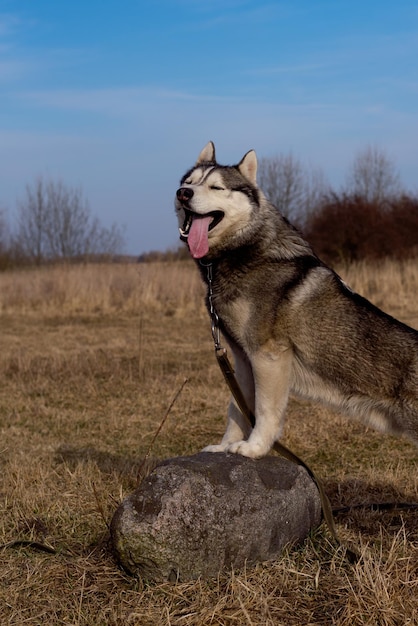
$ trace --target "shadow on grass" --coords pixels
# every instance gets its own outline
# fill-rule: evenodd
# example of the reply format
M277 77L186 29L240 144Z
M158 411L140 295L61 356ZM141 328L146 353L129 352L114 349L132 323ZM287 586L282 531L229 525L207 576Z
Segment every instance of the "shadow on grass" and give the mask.
M153 457L147 458L136 458L112 454L108 452L104 452L90 446L79 447L63 444L56 450L55 459L56 463L64 463L71 469L75 469L79 464L84 463L93 462L103 474L115 474L131 479L140 476L141 479L145 478L162 460Z
M325 488L330 500L337 521L364 535L375 536L379 526L383 526L389 532L397 532L402 526L410 540L418 538L418 502L413 500L410 495L393 485L381 482L373 482L356 479L347 479L340 482L334 482L330 481L325 484Z

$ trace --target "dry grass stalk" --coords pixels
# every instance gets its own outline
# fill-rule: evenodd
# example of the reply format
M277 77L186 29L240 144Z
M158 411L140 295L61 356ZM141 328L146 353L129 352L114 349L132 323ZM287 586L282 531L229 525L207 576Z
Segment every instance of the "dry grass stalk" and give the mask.
M164 415L160 423L150 444L138 471L137 482L138 486L144 477L144 468L149 459L152 450L155 442L163 427L171 411L179 396L187 382L187 379L184 379L183 383L179 387L169 405L167 410Z

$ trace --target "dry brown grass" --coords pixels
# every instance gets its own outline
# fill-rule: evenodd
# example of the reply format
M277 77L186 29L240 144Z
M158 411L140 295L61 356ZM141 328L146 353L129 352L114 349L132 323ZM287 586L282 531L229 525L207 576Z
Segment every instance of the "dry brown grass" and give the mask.
M418 511L356 511L338 516L338 529L344 540L358 544L363 558L354 566L347 564L342 550L335 551L323 526L301 548L288 550L282 560L235 573L222 572L216 580L151 586L127 576L118 568L109 549L107 524L121 499L135 488L137 472L169 403L186 376L189 380L152 448L156 458L193 453L222 434L227 395L215 362L207 317L202 304L202 288L195 268L187 263L168 265L133 265L71 266L0 274L1 373L0 406L0 543L29 539L53 546L57 553L48 554L24 545L0 550L0 624L11 625L177 625L287 625L393 626L418 623ZM298 401L290 402L285 442L308 461L323 478L334 506L383 500L418 501L416 449L407 442L380 435L327 410ZM411 261L401 265L388 262L373 268L364 264L339 271L349 284L392 314L418 327L418 263Z
M92 314L112 314L122 311L128 314L138 314L143 307L160 311L181 313L185 309L202 308L202 288L200 278L191 262L157 263L137 264L92 264L76 265L72 264L4 272L0 279L0 312L23 313L30 316L42 314L49 316L65 313L69 315Z

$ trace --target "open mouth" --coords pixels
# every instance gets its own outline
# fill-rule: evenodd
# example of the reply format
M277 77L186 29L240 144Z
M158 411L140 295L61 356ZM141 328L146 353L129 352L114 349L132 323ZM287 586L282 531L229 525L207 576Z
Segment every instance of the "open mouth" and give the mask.
M224 215L222 211L216 210L202 215L191 211L185 208L185 219L182 228L179 228L180 234L180 239L187 242L191 254L193 258L198 259L205 257L209 251L209 240L208 236L210 231L214 229L217 224L223 219Z
M207 232L211 231L224 217L224 212L216 210L205 214L199 214L184 208L185 215L185 219L183 225L179 230L180 234L180 240L187 241L190 232L192 228L192 225L195 220L202 220L207 223Z

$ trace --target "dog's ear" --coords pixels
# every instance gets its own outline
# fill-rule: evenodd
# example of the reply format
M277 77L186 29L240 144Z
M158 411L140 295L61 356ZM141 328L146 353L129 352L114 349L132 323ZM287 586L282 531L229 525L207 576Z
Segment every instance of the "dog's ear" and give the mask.
M200 153L196 162L196 166L204 162L215 163L216 163L215 150L214 142L210 141L208 143L203 149Z
M242 175L249 180L255 187L257 184L256 180L257 170L257 159L256 154L254 150L249 150L244 156L238 165L238 168Z

